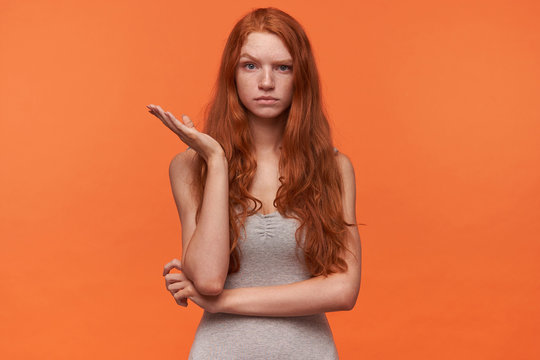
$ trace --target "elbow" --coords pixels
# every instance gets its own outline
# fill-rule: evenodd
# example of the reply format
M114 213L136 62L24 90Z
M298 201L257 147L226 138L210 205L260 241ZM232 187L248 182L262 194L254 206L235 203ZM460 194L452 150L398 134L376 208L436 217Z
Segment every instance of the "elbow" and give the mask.
M224 287L224 281L220 280L214 280L210 279L208 280L204 280L193 283L198 292L202 295L216 296L220 294L223 291Z
M355 287L346 284L342 290L341 293L341 310L344 311L350 311L354 309L358 296L358 291Z
M192 283L199 294L203 295L216 296L222 293L227 275L227 271L226 267L223 271L219 271L212 269L207 269L209 268L202 269L199 264L195 264L192 268L191 263L185 261L183 271L186 276Z
M348 296L345 300L343 306L343 311L349 311L353 310L356 304L357 297L355 296Z

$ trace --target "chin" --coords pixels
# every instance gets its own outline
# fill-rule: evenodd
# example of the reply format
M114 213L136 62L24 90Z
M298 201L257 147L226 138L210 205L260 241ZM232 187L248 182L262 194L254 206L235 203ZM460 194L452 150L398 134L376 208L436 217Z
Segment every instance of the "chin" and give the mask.
M257 111L255 112L249 111L249 113L256 117L264 119L273 119L282 116L286 110L282 110L268 109L265 111Z

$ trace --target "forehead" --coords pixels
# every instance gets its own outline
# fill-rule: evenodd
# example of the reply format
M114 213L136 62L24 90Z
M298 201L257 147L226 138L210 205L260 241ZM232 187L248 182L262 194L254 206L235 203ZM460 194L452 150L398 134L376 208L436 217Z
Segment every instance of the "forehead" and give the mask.
M292 58L283 41L275 34L263 32L251 32L247 37L241 49L241 54L248 54L258 58L283 59Z

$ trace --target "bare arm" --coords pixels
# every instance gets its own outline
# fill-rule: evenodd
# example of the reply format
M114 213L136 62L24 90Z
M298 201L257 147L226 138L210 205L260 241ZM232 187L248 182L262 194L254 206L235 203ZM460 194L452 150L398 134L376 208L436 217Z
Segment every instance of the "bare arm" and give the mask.
M199 222L195 224L195 215L198 204L195 198L192 186L193 176L193 162L195 158L195 153L192 149L179 154L170 162L169 173L172 191L174 196L182 226L182 270L201 294L210 295L218 295L222 290L227 274L229 263L229 247L228 170L227 159L222 155L216 155L207 159L208 169Z
M321 276L298 282L284 285L230 289L226 289L218 296L201 296L183 284L179 274L178 283L172 285L169 290L184 289L177 292L174 297L178 299L187 297L208 311L257 316L300 316L333 311L351 310L354 306L360 289L361 271L361 248L359 232L356 226L351 226L348 233L347 244L352 253L346 252L345 257L349 269L345 272L332 274L327 277ZM343 175L344 189L344 197L343 201L345 221L349 223L356 223L355 207L355 178L353 166L348 158L342 154L338 154L338 160Z
M354 267L346 273L331 274L327 277L321 276L290 284L274 286L226 289L217 297L219 298L213 311L235 314L258 316L302 316L326 312L352 310L356 302L359 290L360 275Z
M164 111L160 106L151 104L146 106L151 114L157 117L186 144L191 148L173 158L169 167L169 174L172 190L182 226L182 258L183 270L201 294L216 295L222 291L227 274L229 258L228 177L228 164L221 145L209 135L198 131L189 117L183 114L181 123L172 113ZM195 215L199 204L195 194L193 185L194 179L196 154L202 157L206 163L208 168L199 221L196 224ZM164 274L168 271L169 264L165 266Z

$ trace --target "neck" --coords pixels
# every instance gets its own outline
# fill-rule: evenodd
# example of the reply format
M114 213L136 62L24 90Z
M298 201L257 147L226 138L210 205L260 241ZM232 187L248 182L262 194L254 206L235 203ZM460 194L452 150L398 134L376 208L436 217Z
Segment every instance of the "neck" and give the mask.
M252 114L248 114L248 121L256 154L261 155L267 155L274 154L279 155L284 130L287 118L287 114L283 113L279 117L270 119L257 117Z

